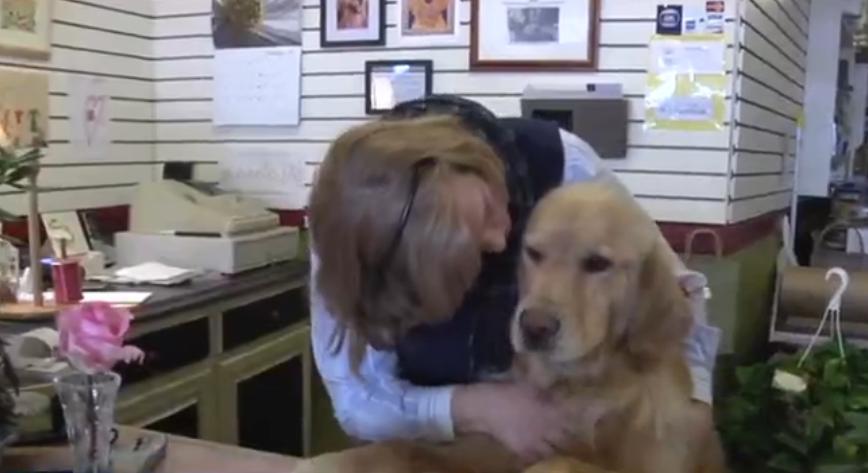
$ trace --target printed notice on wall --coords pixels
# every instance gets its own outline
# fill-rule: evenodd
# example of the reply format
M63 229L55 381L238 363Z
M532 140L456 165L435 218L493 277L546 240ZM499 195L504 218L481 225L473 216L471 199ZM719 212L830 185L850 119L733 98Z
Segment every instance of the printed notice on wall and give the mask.
M295 126L299 124L301 51L300 47L268 47L266 48L246 48L217 50L215 54L214 67L214 104L213 121L216 126L253 126L257 125L272 126Z
M261 150L237 151L221 161L219 185L222 190L233 192L262 201L268 208L293 210L306 208L308 196L309 168L303 159L283 153L265 152Z
M68 102L72 143L77 154L83 158L94 159L108 159L110 155L111 138L110 133L110 111L111 99L107 82L104 78L70 75L68 84L69 88Z

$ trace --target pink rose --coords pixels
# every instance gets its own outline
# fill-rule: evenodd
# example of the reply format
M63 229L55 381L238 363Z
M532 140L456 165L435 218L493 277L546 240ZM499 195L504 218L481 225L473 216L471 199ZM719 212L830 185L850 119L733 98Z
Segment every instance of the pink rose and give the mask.
M142 362L144 353L136 347L123 345L123 340L130 326L132 315L129 311L113 307L105 303L87 303L61 312L56 318L60 337L59 351L72 365L88 374L110 371L117 362L122 361L129 363L135 361Z

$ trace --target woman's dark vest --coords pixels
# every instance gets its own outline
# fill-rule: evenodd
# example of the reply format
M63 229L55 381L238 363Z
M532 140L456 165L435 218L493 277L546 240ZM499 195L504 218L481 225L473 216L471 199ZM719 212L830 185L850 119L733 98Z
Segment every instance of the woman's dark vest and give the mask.
M488 374L501 373L509 368L513 354L509 338L509 326L517 301L517 263L520 255L521 237L532 206L548 191L562 183L564 164L563 147L558 127L550 122L521 119L502 119L498 122L505 130L513 152L499 153L504 161L509 180L522 183L529 192L527 197L510 196L510 212L513 226L508 238L506 251L495 255L485 255L481 273L474 286L453 318L447 322L434 325L425 325L414 328L399 341L397 348L401 376L413 384L429 386L471 383Z

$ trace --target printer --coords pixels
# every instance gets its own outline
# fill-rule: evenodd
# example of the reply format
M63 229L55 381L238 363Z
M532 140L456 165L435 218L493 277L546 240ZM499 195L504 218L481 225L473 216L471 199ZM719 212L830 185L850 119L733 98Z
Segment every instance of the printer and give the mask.
M119 265L126 267L147 262L158 262L183 268L215 271L226 274L232 274L295 258L298 250L299 235L297 229L279 226L279 217L254 200L237 195L220 192L216 187L184 181L161 180L139 184L135 192L130 213L130 230L116 235L117 256Z

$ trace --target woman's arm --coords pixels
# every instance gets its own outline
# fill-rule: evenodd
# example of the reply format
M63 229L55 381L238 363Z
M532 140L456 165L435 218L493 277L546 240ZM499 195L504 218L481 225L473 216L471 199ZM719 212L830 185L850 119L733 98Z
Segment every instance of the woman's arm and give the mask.
M456 432L462 434L482 433L491 435L527 461L534 461L552 454L555 448L566 444L586 422L585 417L597 413L576 410L571 406L552 405L528 387L515 384L477 384L431 388L415 386L397 377L397 358L394 353L367 348L358 373L353 373L346 344L335 353L330 344L337 322L325 308L311 277L312 341L315 361L331 399L336 418L346 433L360 440L375 441L395 439L437 441L453 440ZM318 260L312 254L312 270L315 275Z
M318 262L316 256L312 254L311 301L312 325L312 343L315 362L331 399L336 418L347 434L360 440L373 441L393 439L422 439L432 441L451 440L454 436L451 408L454 386L432 388L418 387L397 378L397 358L394 353L367 348L358 373L353 373L347 343L335 352L331 343L337 322L326 309L314 283Z
M679 282L689 299L695 322L690 334L685 343L685 353L690 366L694 384L694 399L712 404L712 377L720 334L720 330L707 324L706 294L707 280L703 274L689 270L666 241L665 246L670 249L669 255L672 264L675 268ZM593 148L575 135L562 130L561 135L564 152L564 184L592 180L608 181L620 188L628 195L632 195L614 173L607 169Z

